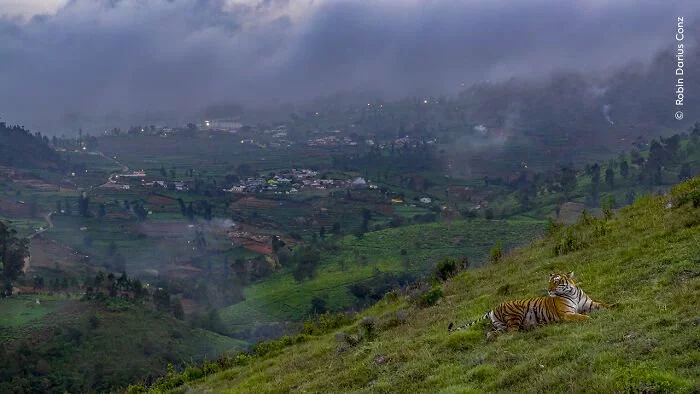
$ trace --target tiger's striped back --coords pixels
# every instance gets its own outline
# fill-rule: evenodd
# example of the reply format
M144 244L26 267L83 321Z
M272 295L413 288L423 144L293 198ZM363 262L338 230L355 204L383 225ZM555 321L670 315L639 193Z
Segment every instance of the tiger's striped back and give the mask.
M581 320L581 314L586 313L606 305L594 301L582 290L576 286L573 280L573 272L566 274L551 274L548 289L549 296L507 301L502 303L475 321L461 325L455 328L452 322L448 327L448 331L457 331L466 329L483 320L490 319L492 326L499 331L527 329L534 326L559 321L565 318L576 320Z

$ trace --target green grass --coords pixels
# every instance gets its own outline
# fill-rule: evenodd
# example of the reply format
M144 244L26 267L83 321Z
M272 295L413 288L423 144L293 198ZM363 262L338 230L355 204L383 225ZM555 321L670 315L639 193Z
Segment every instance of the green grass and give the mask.
M623 209L615 219L570 228L575 237L587 237L587 247L554 257L553 248L560 234L540 240L530 246L509 255L501 262L466 271L443 285L445 297L435 306L421 309L413 307L404 297L387 298L360 315L374 317L380 322L377 336L341 351L333 333L317 337L188 384L177 392L443 392L654 392L687 393L700 391L700 336L698 307L700 299L700 208L693 208L691 203L669 209L664 208L669 196L640 198L633 207ZM552 324L528 331L503 334L492 342L485 340L485 328L476 326L466 331L448 334L446 328L449 322L475 319L504 300L542 295L550 272L574 271L581 287L594 299L619 304L615 309L594 311L589 322ZM400 309L409 312L405 323L395 327L382 325ZM700 192L700 179L696 178L694 185L684 185L686 191ZM358 326L346 326L341 330L347 333L356 332ZM507 285L510 295L503 295Z
M340 309L352 306L357 300L347 289L351 284L371 278L379 271L384 272L395 272L410 271L420 276L430 270L434 261L446 256L459 257L467 256L473 265L481 264L498 239L503 239L507 248L528 242L544 232L544 222L529 220L517 221L497 221L474 220L408 226L366 233L361 239L354 236L343 237L337 242L338 250L324 251L321 256L321 265L317 278L297 283L286 269L260 282L249 286L244 290L245 300L221 311L222 321L233 331L279 321L300 321L308 316L313 296L327 297L328 307Z
M35 322L47 314L57 310L61 300L52 297L40 296L17 296L0 300L0 329L4 330L14 328L25 326ZM39 299L39 303L35 302Z
M220 354L240 351L248 347L248 343L200 329L192 329L184 322L146 307L128 303L122 300L109 300L105 303L90 302L56 296L19 296L0 301L0 348L4 357L18 357L16 351L22 352L24 367L30 371L39 370L51 373L52 381L45 391L70 392L83 392L101 388L125 386L132 381L145 378L149 373L164 373L168 364L194 363L215 358ZM7 389L27 391L29 379L18 375L15 381L0 382L0 391L5 393ZM28 345L25 350L20 350L23 343ZM34 304L39 297L41 305Z

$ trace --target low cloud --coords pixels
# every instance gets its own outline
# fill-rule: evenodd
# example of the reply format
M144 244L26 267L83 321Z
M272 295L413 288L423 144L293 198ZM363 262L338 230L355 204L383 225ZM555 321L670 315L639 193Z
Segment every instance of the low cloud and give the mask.
M597 0L565 2L546 1L384 0L270 0L248 1L210 0L70 0L53 13L21 19L9 14L0 19L0 117L51 132L50 126L70 112L91 115L188 111L223 102L238 102L248 107L261 106L276 102L299 102L336 91L371 88L389 96L457 92L463 83L545 75L554 70L565 69L603 72L632 60L647 61L658 49L672 47L676 16L682 15L690 22L700 8L693 0L643 1L624 0L612 2Z

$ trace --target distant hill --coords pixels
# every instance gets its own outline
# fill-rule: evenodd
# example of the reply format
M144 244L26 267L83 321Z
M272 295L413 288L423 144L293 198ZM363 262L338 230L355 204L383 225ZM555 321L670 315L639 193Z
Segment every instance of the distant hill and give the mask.
M177 392L473 392L649 392L690 393L700 390L697 366L700 355L698 338L700 283L700 177L677 186L670 195L643 197L614 217L597 219L587 216L568 228L552 228L550 236L484 267L466 271L419 296L433 307L410 301L416 297L411 291L394 293L347 324L333 325L331 320L322 321L328 334L315 334L311 327L305 334L257 346L252 355L241 355L199 368L190 367L181 375L171 375L152 388L154 392L180 387ZM494 341L485 340L486 328L479 326L452 334L447 332L448 322L474 320L504 300L544 295L549 273L574 271L579 284L595 300L618 304L615 308L593 312L590 322L551 324L524 332L502 334ZM131 392L143 391L138 385Z
M113 299L105 303L68 299L61 295L22 295L0 300L0 392L104 392L125 386L131 381L165 373L167 363L198 362L215 357L223 352L239 351L246 348L248 344L206 330L191 328L184 322L146 307Z
M5 122L0 122L0 165L12 167L23 168L57 169L61 164L61 159L59 155L50 145L49 138L38 133L33 134L29 131L20 126L8 126Z

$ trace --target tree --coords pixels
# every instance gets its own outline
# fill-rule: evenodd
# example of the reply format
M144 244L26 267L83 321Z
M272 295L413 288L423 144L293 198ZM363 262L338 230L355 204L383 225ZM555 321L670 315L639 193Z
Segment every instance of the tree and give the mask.
M133 205L133 210L139 220L144 220L148 217L148 212L141 203L137 203Z
M24 264L25 258L29 256L28 241L26 238L17 238L16 231L0 221L0 278L3 281L5 290L0 291L0 295L11 295L12 291L12 282L23 273Z
M591 167L591 180L593 185L597 186L599 182L600 178L600 167L601 166L596 163Z
M629 165L626 159L625 159L620 162L620 172L622 177L626 179L628 178L629 174Z
M104 204L102 202L99 206L98 216L101 218L105 216L106 216L106 208Z
M161 176L165 178L166 176L167 178L167 173L164 167L162 166L161 165L160 172Z
M56 203L56 214L60 214L62 210L62 205L60 200L57 200Z
M684 181L682 180L688 179L692 176L691 172L691 168L689 164L690 163L684 163L681 167L681 168L679 172L679 180Z
M575 189L577 181L576 176L574 169L567 167L563 167L562 170L561 184L564 191L567 194L571 192Z
M78 204L78 210L80 215L84 217L91 217L92 215L89 210L89 198L86 193L81 193L83 194L79 197Z
M185 314L184 315L184 310L181 302L179 299L175 299L172 304L173 313L174 317L178 319L179 320L184 320Z
M361 228L362 233L364 233L368 231L368 224L372 217L371 211L368 209L364 208L362 212L363 212L363 218Z
M326 313L324 312L328 311L327 305L327 301L326 297L318 296L313 296L311 302L311 313L316 315Z
M322 226L319 231L319 236L322 241L325 240L325 228L326 227Z
M338 235L340 235L341 230L341 226L339 222L334 222L332 229L333 234Z
M71 216L72 214L72 207L71 203L67 198L64 202L65 209L65 213L67 216Z
M485 211L485 219L490 220L492 220L494 217L494 213L492 208L487 208Z
M170 309L170 296L167 290L162 288L158 288L157 290L153 292L153 301L157 309L161 311L166 311Z
M296 281L302 281L306 279L311 279L316 277L318 265L320 261L320 252L311 246L303 246L294 255L295 266L292 271L293 276Z
M614 171L612 167L613 166L608 166L605 173L605 179L608 186L612 189L614 186Z

